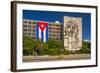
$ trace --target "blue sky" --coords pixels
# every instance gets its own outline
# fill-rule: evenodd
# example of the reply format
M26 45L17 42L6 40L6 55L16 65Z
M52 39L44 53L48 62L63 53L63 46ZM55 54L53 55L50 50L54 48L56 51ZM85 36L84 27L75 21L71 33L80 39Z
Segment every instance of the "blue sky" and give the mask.
M23 19L28 19L37 20L51 22L60 21L62 24L64 19L62 18L65 16L79 17L82 17L82 36L83 40L91 40L91 36L90 38L91 34L91 14L89 13L83 13L69 12L63 12L49 11L42 11L28 10L23 10Z

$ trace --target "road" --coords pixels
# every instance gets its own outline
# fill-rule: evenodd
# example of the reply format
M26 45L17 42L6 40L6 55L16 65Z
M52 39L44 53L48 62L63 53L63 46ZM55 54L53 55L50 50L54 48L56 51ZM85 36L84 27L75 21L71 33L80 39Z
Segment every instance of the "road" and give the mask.
M48 61L54 61L61 60L59 61L64 60L76 60L89 59L91 58L90 54L78 54L76 55L65 55L61 56L63 55L57 56L23 56L23 62L35 62Z

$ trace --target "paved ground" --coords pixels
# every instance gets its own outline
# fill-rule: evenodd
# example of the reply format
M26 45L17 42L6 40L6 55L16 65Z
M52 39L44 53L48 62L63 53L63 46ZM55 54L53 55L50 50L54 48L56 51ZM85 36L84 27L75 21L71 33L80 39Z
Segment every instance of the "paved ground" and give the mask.
M60 56L62 55L58 56L24 56L23 58L23 62L36 62L47 61L51 61L64 60L77 60L86 59L90 59L91 58L90 54L78 54L76 55L66 55Z

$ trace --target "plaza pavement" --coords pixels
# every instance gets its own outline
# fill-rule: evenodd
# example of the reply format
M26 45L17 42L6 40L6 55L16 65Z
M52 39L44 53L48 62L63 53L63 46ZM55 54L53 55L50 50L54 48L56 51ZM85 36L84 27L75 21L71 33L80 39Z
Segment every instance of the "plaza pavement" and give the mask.
M90 59L91 57L91 55L89 54L73 54L71 55L67 55L53 56L45 56L47 55L43 56L23 56L23 62L35 62L48 61L58 61L61 60L59 61L63 60L61 61L66 60L77 60Z

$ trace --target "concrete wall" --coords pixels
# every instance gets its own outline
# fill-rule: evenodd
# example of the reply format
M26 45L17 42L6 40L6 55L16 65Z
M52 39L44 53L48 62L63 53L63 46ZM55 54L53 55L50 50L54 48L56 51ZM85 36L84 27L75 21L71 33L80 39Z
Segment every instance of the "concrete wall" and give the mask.
M82 18L80 17L74 17L64 16L64 45L65 49L67 49L71 51L73 51L80 50L82 46Z

